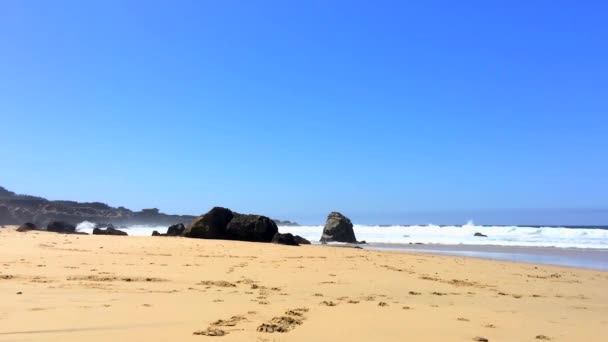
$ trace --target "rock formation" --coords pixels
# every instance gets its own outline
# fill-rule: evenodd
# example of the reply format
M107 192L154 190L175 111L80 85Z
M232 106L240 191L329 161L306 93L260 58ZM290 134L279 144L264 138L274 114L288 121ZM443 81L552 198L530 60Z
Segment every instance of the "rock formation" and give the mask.
M153 231L152 236L183 236L186 228L185 228L184 224L180 223L171 226L168 228L166 233L162 234L157 231Z
M298 244L310 244L312 243L308 240L298 235L296 235L295 234L294 239Z
M158 209L146 209L135 212L123 207L112 207L100 202L82 203L71 201L50 201L44 198L26 195L19 195L0 187L0 225L17 225L27 221L42 227L53 221L63 221L73 225L86 221L97 223L120 225L170 225L176 222L190 222L196 217L192 216L167 215L160 213Z
M297 246L301 244L310 244L310 241L309 241L302 237L298 235L294 235L290 233L276 233L273 238L271 242L273 243L286 245L290 245Z
M230 209L219 207L213 207L210 211L194 220L184 231L184 236L192 238L217 239L239 240L243 241L270 242L274 236L278 231L278 227L274 221L267 217L259 215L246 215L232 212Z
M106 229L96 228L94 228L92 234L95 235L109 235L126 236L129 234L125 232L111 227L107 227Z
M28 222L26 223L25 223L19 227L17 229L18 232L26 232L32 230L37 230L38 228L35 224Z
M324 227L322 236L320 240L322 242L336 242L357 243L353 228L352 222L345 216L338 212L331 212L328 216L326 223Z
M53 221L47 225L47 229L46 230L50 232L65 233L75 233L76 231L76 226L72 224L66 222L60 221Z
M221 239L225 238L227 225L234 216L233 212L227 208L217 207L213 207L210 211L203 215L196 218L186 229L183 236L194 238L215 239Z
M226 228L226 235L228 239L244 241L266 242L270 242L276 233L278 233L278 227L274 221L267 217L259 215L247 215L235 213L234 217L228 224Z
M277 244L290 245L295 246L299 246L298 242L295 240L295 236L290 233L286 233L284 234L280 233L276 233L271 242Z

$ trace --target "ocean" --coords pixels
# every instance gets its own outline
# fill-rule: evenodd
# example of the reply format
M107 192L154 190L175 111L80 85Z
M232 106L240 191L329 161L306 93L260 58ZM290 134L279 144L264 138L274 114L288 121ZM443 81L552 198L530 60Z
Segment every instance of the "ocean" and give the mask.
M405 225L383 226L355 225L354 230L358 240L368 242L363 248L382 250L405 250L502 260L578 267L608 270L608 226L566 226L562 227L548 226L495 226L477 225L470 222L464 225L441 226L437 225ZM304 237L313 243L318 243L323 229L322 224L313 226L279 226L280 233L290 233ZM150 236L154 230L165 233L167 226L131 226L123 230L134 236ZM91 233L94 225L86 221L78 225L78 230ZM476 232L488 237L475 236Z

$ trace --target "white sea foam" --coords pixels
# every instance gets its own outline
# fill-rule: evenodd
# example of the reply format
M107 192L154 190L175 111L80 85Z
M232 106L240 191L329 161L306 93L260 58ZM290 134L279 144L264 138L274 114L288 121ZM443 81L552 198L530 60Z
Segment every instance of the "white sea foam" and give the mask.
M483 245L522 246L580 248L608 249L608 229L592 229L548 227L494 226L477 226L471 223L461 226L439 226L433 225L419 226L371 226L355 225L354 229L357 239L375 243L383 243L404 244L415 243L456 245L460 244ZM318 241L324 226L294 226L292 227L279 227L280 231L299 235L313 241ZM477 232L487 235L487 237L477 237L473 235Z
M161 233L166 233L168 226L158 226L136 225L125 227L115 227L118 229L127 232L131 236L151 236L152 232L155 230ZM76 229L81 232L85 232L91 234L96 224L87 221L83 221L77 225Z
M357 225L353 226L358 240L364 240L369 243L382 243L403 244L416 243L454 245L462 244L481 245L518 246L608 249L608 229L596 229L544 227L502 226L478 226L470 222L461 226L438 226L434 225L396 226L377 226ZM283 233L290 233L304 237L314 243L319 241L324 226L280 226L279 231ZM133 236L150 236L154 230L164 233L168 230L166 226L143 226L139 225L120 229ZM84 221L77 226L77 230L89 233L93 230L94 224ZM474 237L476 232L487 235L487 237Z

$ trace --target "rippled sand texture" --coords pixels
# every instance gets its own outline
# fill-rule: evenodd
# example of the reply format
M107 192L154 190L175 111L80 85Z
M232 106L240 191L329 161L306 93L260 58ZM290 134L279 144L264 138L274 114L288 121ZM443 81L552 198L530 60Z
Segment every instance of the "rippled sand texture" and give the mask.
M608 341L608 273L604 272L426 254L387 252L319 246L294 247L242 242L161 237L125 237L64 235L41 232L18 233L11 228L0 229L0 341L290 341L540 341Z

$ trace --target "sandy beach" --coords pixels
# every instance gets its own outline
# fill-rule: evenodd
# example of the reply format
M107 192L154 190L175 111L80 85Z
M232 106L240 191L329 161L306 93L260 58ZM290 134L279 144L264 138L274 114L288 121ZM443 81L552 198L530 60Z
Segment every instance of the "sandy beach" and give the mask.
M484 341L597 341L608 340L608 272L409 252L376 251L322 246L284 246L271 244L165 237L132 237L65 235L36 231L20 233L11 228L0 229L0 341L338 341Z

